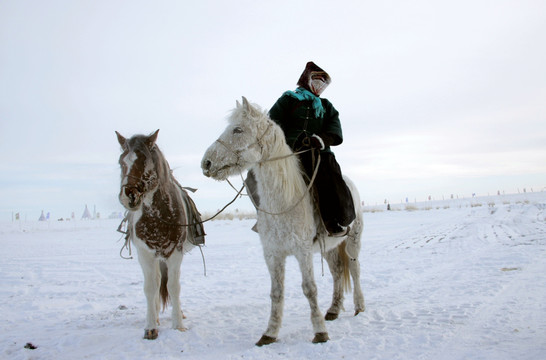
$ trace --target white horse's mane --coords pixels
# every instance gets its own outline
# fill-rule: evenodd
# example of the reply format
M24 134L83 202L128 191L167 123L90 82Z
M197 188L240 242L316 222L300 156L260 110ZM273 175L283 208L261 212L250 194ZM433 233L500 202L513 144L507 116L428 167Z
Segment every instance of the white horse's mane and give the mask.
M307 190L302 171L299 159L296 155L289 156L294 153L286 143L284 133L280 126L270 119L266 111L262 110L257 104L249 104L248 111L245 107L238 104L232 113L228 121L231 125L240 123L243 125L248 124L247 128L255 128L257 132L256 137L262 143L263 155L262 161L251 166L255 171L261 171L267 173L268 188L275 189L284 189L281 193L274 194L278 200L281 195L284 210L301 198Z

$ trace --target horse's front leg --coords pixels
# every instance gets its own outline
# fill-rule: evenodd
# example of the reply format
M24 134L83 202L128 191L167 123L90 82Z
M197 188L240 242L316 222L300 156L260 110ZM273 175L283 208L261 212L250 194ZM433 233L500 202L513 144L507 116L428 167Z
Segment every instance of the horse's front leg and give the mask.
M311 309L311 319L315 336L312 342L315 343L320 343L325 342L329 339L325 324L325 322L318 305L317 296L317 287L314 278L312 253L311 251L307 251L296 255L302 274L302 289L304 294L307 298Z
M271 303L271 311L267 329L256 345L259 346L270 344L276 341L282 322L284 299L284 288L285 266L286 256L276 256L269 254L265 254L265 258L271 278L271 289L270 293Z
M167 287L172 306L172 328L182 331L188 330L183 326L183 314L181 309L180 296L180 268L183 257L183 253L179 251L175 251L166 262L167 266L168 274Z
M157 327L159 322L158 316L159 310L159 291L161 276L159 266L159 261L155 258L154 254L144 250L139 249L138 253L138 257L144 276L144 291L147 301L147 311L144 338L151 340L156 339L158 335L158 331Z

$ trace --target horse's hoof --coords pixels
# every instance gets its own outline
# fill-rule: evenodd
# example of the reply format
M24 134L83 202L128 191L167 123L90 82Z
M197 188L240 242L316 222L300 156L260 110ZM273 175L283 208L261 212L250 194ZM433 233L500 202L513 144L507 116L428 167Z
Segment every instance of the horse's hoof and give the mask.
M188 330L186 327L176 327L175 329L181 332L184 332Z
M329 312L327 312L325 316L325 320L328 321L332 321L337 319L338 318L338 314L333 313Z
M364 312L365 310L365 308L361 308L363 309L355 309L354 317L355 316L357 316L360 312Z
M158 335L158 330L156 329L145 329L144 335L144 339L150 340L154 340L157 339Z
M255 345L260 347L264 345L268 345L273 343L277 341L277 339L276 338L265 335L263 335L260 339Z
M322 332L320 333L316 333L314 338L312 341L312 343L324 343L328 341L329 340L328 333L326 332Z

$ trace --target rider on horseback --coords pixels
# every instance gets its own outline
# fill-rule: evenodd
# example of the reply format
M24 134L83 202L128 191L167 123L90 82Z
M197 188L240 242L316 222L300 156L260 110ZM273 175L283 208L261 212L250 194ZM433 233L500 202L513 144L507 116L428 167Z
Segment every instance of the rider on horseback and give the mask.
M280 125L285 134L287 144L296 152L304 150L309 150L298 155L307 176L311 179L316 169L316 176L313 186L316 199L324 225L331 236L344 236L347 231L347 227L355 218L355 211L351 194L342 176L341 170L330 147L341 144L343 140L341 126L338 112L328 100L319 97L331 81L330 76L313 62L308 62L299 80L295 91L286 91L277 101L269 111L270 118ZM253 174L249 171L249 181L253 181ZM320 162L317 170L316 166L320 156Z

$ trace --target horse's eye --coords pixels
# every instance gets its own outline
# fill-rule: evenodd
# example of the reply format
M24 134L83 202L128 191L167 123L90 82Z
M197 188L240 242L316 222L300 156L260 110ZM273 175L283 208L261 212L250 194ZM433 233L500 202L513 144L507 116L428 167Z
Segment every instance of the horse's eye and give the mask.
M239 134L244 132L242 128L240 127L235 127L233 130L233 134Z

